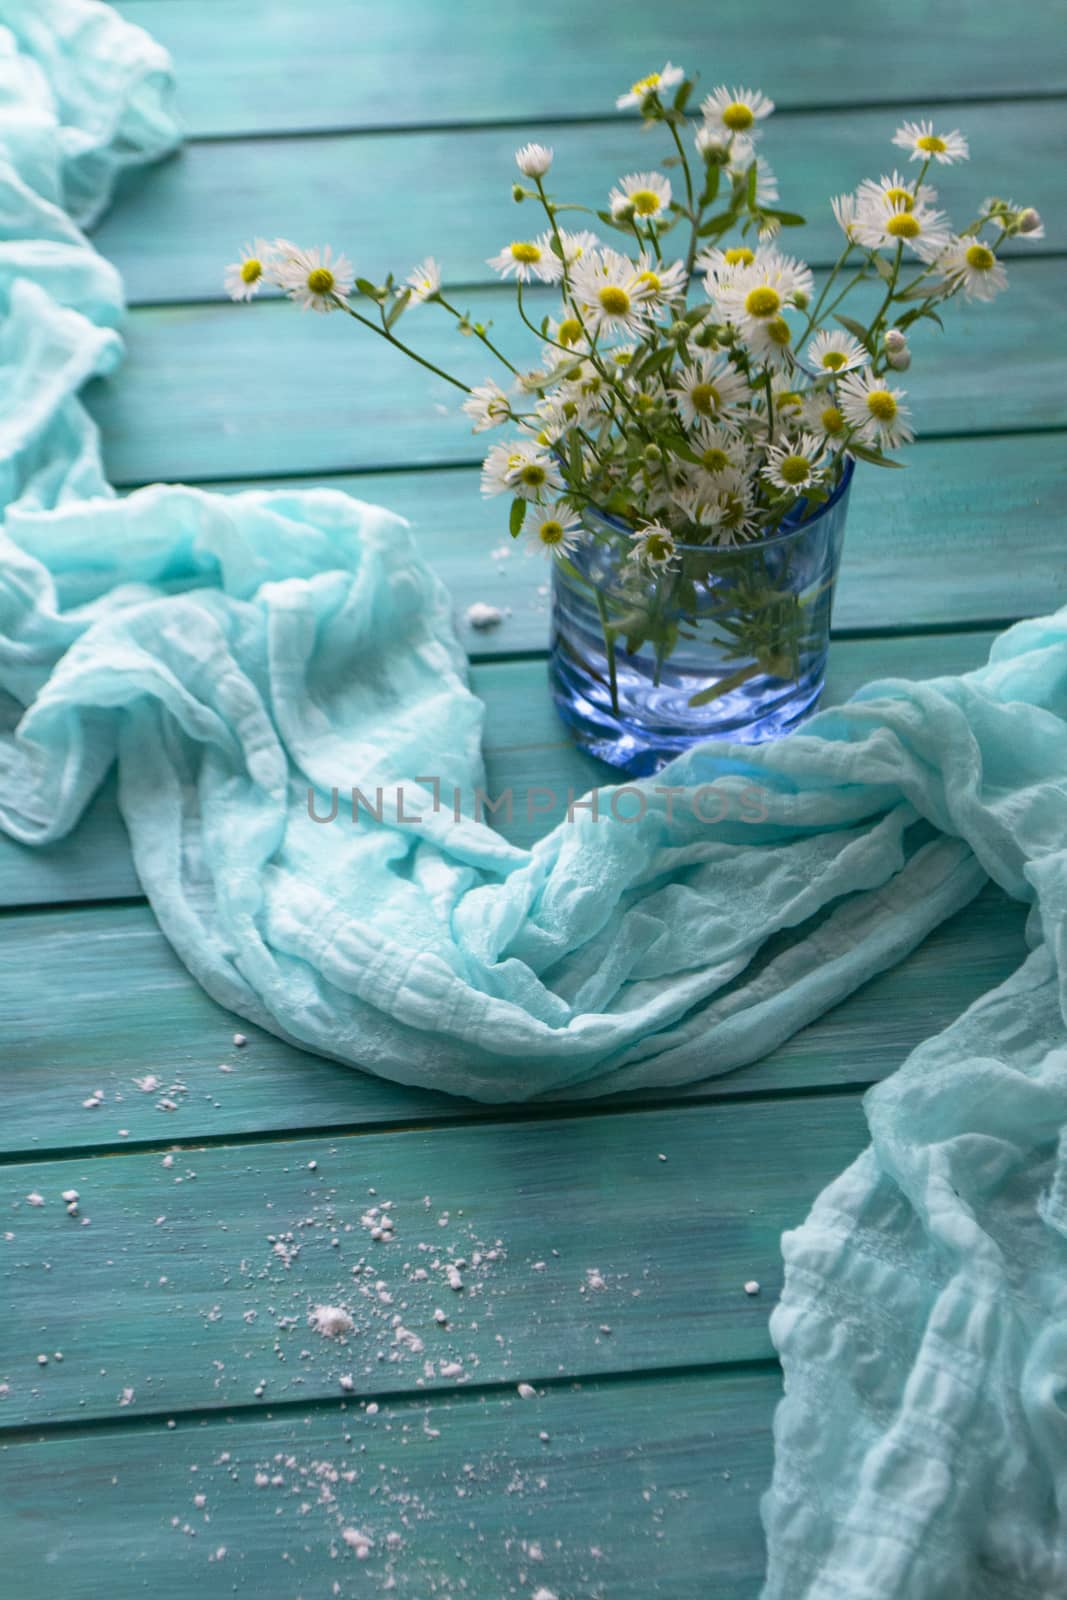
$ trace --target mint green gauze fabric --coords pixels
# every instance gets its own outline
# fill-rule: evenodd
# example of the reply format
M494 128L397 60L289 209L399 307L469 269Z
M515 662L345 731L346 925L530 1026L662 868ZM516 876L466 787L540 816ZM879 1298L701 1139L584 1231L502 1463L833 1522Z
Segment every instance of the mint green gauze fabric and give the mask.
M242 1016L308 1049L387 1077L492 1102L679 1084L751 1063L912 947L991 878L1028 907L1028 954L1018 971L867 1096L871 1145L785 1240L786 1285L771 1327L787 1375L766 1502L767 1600L1057 1600L1067 1595L1067 853L1067 610L1008 630L980 671L924 682L880 681L777 745L695 749L619 807L632 823L583 812L525 851L450 806L482 784L482 706L470 692L444 589L420 561L407 526L386 511L322 489L222 496L158 485L118 500L106 483L80 387L118 364L121 282L84 238L123 164L163 155L177 139L166 105L169 63L151 39L93 0L0 0L0 722L0 824L16 841L42 845L68 833L113 765L138 874L165 935L207 992ZM699 807L706 816L756 785L764 792L765 820L709 823L658 786L715 786ZM387 796L382 822L345 820L351 787ZM388 802L402 784L406 817Z

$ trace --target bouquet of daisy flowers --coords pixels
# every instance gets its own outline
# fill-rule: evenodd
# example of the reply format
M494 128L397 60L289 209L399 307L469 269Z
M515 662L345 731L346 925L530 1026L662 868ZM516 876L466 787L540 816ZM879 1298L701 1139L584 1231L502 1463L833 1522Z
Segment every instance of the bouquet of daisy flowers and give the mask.
M227 270L232 296L248 299L264 282L279 286L304 307L347 315L465 393L462 406L476 433L512 428L484 457L482 492L510 498L509 530L551 553L570 580L597 590L596 573L577 557L585 544L610 537L623 545L606 593L594 594L608 649L611 705L618 709L616 644L633 657L651 642L657 676L699 609L689 553L699 548L729 553L760 544L820 513L856 460L886 468L913 437L906 395L897 378L911 364L910 331L957 296L990 301L1007 283L997 251L1006 238L1042 236L1038 213L994 196L957 232L927 178L969 156L962 134L906 121L892 136L902 170L862 181L855 192L829 201L841 234L840 255L817 289L812 269L781 244L805 219L780 205L778 187L759 145L774 103L758 91L717 87L692 111L694 80L671 63L633 85L616 103L665 136L666 149L657 169L630 173L593 209L557 198L548 188L554 152L538 143L517 150L513 199L539 213L540 225L504 246L488 264L515 287L518 318L536 353L524 362L499 347L489 328L452 303L432 257L401 282L356 277L348 258L278 240L257 246ZM787 605L775 574L749 569L723 620L742 673L788 673L806 624L800 600ZM427 305L454 319L459 333L480 341L499 373L472 387L419 354L397 331L404 313ZM736 683L736 671L690 699L701 704ZM547 312L541 304L546 287L559 297ZM865 306L861 315L845 309L853 295ZM575 214L589 226L564 226Z

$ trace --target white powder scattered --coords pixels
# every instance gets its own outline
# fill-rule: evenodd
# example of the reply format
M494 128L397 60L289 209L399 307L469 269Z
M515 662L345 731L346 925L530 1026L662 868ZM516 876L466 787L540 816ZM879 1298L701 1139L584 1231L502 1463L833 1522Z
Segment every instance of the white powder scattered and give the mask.
M335 1338L350 1332L354 1329L354 1322L348 1312L341 1307L330 1305L320 1305L313 1308L308 1320L311 1327L324 1337Z
M246 1046L248 1042L247 1037L240 1033L234 1033L232 1041L235 1047L242 1048Z
M162 1166L167 1169L173 1168L174 1163L174 1156L169 1154L162 1159Z
M307 1163L308 1170L313 1172L317 1170L317 1161L312 1160Z
M531 1399L537 1397L537 1392L533 1385L527 1382L520 1382L517 1387L517 1391L520 1397L524 1399Z
M667 1158L666 1154L659 1153L657 1159L661 1162L666 1162L668 1158Z
M38 1192L34 1191L26 1196L27 1203L34 1207L42 1207L45 1203L44 1198Z
M73 1189L69 1189L62 1192L61 1198L65 1202L69 1204L78 1202L79 1194L77 1190Z
M591 1268L586 1270L586 1283L589 1289L596 1290L603 1290L607 1288L606 1280L597 1268Z
M467 607L466 620L469 626L476 629L482 630L497 626L503 619L503 614L497 607L478 601Z
M757 1295L760 1291L760 1285L758 1281L753 1279L748 1281L744 1285L744 1291L746 1295L753 1296Z
M99 1090L95 1090L91 1095L82 1102L83 1107L90 1109L96 1108L103 1102L103 1092Z
M439 1363L438 1371L440 1376L444 1378L457 1378L463 1375L463 1366L461 1361L456 1360L452 1361L446 1361Z
M342 1538L346 1545L353 1549L358 1559L366 1559L370 1552L373 1541L366 1534L355 1528L349 1527L342 1530Z
M370 1402L366 1407L366 1414L370 1416L378 1415L380 1408L377 1402Z
M133 1403L135 1396L135 1391L133 1387L125 1386L118 1398L118 1403L120 1407L127 1407Z
M533 1594L532 1600L558 1600L556 1593L541 1585Z
M133 1080L137 1088L144 1093L156 1093L161 1087L162 1081L156 1074L147 1074L141 1077L135 1077Z
M349 1393L353 1391L355 1386L352 1374L344 1374L339 1377L339 1383L342 1390Z
M269 1486L269 1476L266 1472L260 1471L255 1474L254 1480L255 1486L262 1488Z
M450 1288L457 1292L463 1290L464 1285L462 1277L458 1267L453 1264L449 1264L446 1269L447 1280Z
M46 1366L48 1361L47 1355L42 1353L37 1356L37 1364L41 1366Z
M202 1493L198 1493L194 1495L194 1504L199 1510L206 1506L206 1494Z
M433 1314L435 1322L440 1325L445 1325L448 1321L447 1314L440 1308L436 1308Z

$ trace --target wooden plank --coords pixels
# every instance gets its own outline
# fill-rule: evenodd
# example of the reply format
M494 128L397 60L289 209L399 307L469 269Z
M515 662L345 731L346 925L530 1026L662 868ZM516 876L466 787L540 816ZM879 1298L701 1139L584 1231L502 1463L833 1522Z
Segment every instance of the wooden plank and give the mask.
M653 8L630 4L616 9L608 22L596 10L554 0L531 7L508 0L465 0L461 18L437 0L413 0L401 9L336 0L296 6L287 0L123 0L118 9L151 31L174 55L185 122L193 134L511 121L607 113L634 79L662 65L665 55L704 75L709 86L724 80L757 84L783 105L813 107L934 100L947 95L997 96L1067 91L1067 17L1061 0L1050 0L1027 15L1025 27L1004 7L944 4L942 0L900 0L891 13L844 8L825 0L800 8L783 7L778 0L730 0L713 8L693 7L689 0L663 0Z
M0 1154L131 1146L285 1130L373 1127L500 1114L499 1110L396 1085L304 1052L240 1021L250 1043L240 1052L231 1046L236 1019L208 998L172 952L146 905L32 914L0 920L0 1013L6 1018ZM991 888L939 928L902 964L875 979L760 1061L734 1073L669 1091L670 1100L720 1100L805 1087L837 1088L876 1081L894 1072L914 1047L1011 974L1025 956L1025 910ZM156 1074L164 1087L155 1094L139 1091L134 1079ZM158 1101L175 1085L174 1112L159 1110ZM82 1104L98 1088L105 1098L95 1110Z
M479 440L471 435L456 391L347 319L303 315L288 304L266 302L249 306L215 305L134 311L128 322L129 359L113 378L96 381L85 390L88 406L101 427L107 471L117 485L172 479L189 481L295 473L311 476L360 469L423 466L480 460ZM1011 292L996 306L955 306L943 336L932 328L916 337L916 358L907 383L920 433L987 433L1067 424L1067 398L1061 378L1066 335L1057 312L1062 274L1059 262L1038 260L1012 265ZM480 346L457 335L451 319L437 307L421 307L401 327L423 355L469 382L483 381L489 364ZM517 325L512 291L502 288L469 296L472 313L495 322L494 335L505 349L532 360L537 342ZM555 303L539 299L535 315ZM160 384L166 382L167 402L160 404Z
M157 1151L0 1167L0 1207L7 1231L0 1258L7 1310L0 1340L0 1369L8 1386L0 1426L27 1426L108 1416L130 1407L152 1414L337 1398L343 1373L362 1397L462 1385L507 1383L773 1358L766 1320L781 1288L780 1233L802 1220L818 1192L864 1148L868 1137L858 1095L511 1122L181 1150L167 1169ZM355 1324L341 1341L308 1326L316 1305L340 1306ZM367 1207L388 1203L396 1239L372 1240ZM73 1189L87 1224L69 1216L60 1195ZM459 1260L460 1290L449 1287L448 1264ZM743 1292L750 1279L763 1286L758 1297Z
M489 794L497 796L510 785L517 794L512 818L501 813L495 822L512 842L527 847L565 817L569 788L579 795L596 785L619 780L611 768L577 750L553 709L544 664L541 660L479 664L472 669L471 684L486 706L484 748ZM0 907L121 898L140 893L130 862L125 831L117 815L113 784L107 783L76 830L66 841L41 849L23 846L0 834ZM915 678L968 670L986 660L992 636L981 632L923 638L841 641L833 650L823 704L839 703L872 678L893 675ZM530 816L526 800L535 785L550 788L558 799L547 813Z
M512 1596L546 1588L557 1596L643 1600L653 1592L683 1600L756 1600L765 1557L757 1501L771 1471L771 1413L780 1391L776 1373L709 1375L553 1389L532 1402L505 1395L439 1398L424 1404L385 1402L375 1417L352 1408L224 1420L205 1426L127 1428L0 1447L0 1482L8 1514L4 1567L18 1600L131 1600L148 1592L158 1600L231 1600L234 1593L270 1597L380 1594L391 1576L399 1596ZM338 1535L345 1525L371 1534L374 1548L360 1564ZM256 1472L282 1483L257 1488ZM318 1463L327 1463L327 1499Z
M328 240L354 254L360 273L378 282L391 270L401 277L428 253L443 261L448 282L471 284L497 281L486 260L529 223L535 207L516 208L511 196L515 149L528 136L550 141L555 150L552 192L592 206L606 205L609 189L624 173L651 165L671 148L665 137L651 142L626 118L618 123L580 127L532 124L526 130L469 128L439 132L193 144L172 161L128 174L119 198L96 231L96 246L121 268L131 304L225 298L223 268L246 239L281 235L310 243ZM943 201L962 227L989 193L1014 194L1019 188L1019 150L1025 149L1028 193L1046 216L1047 240L1014 245L1014 254L1040 254L1067 246L1067 179L1061 158L1063 103L1036 101L928 108L938 125L963 126L971 139L971 164L936 178ZM895 113L880 109L793 115L774 128L764 143L787 206L809 217L809 227L789 235L787 246L817 265L832 265L842 246L828 198L853 188L863 176L891 169L900 153L890 145Z

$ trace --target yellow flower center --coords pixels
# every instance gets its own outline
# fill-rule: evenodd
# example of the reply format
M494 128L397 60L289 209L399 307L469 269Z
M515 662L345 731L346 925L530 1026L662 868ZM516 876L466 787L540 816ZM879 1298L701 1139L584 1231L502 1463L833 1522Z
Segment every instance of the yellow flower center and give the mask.
M886 423L891 422L897 413L897 404L892 394L887 390L873 390L868 393L866 402L869 411L876 420Z
M886 232L895 238L906 239L914 238L922 232L921 225L915 216L908 212L895 212L886 222Z
M644 540L644 548L646 556L654 562L661 562L667 560L673 551L673 542L665 535L658 533L649 533Z
M841 410L836 405L829 405L821 411L820 418L823 429L828 434L836 434L842 432L845 426L845 419Z
M947 148L945 141L937 135L930 134L921 136L915 141L918 148L929 154L935 154L944 153Z
M746 512L744 500L738 495L732 492L723 497L722 504L723 511L722 520L723 525L730 529L735 529L744 523Z
M753 111L747 104L735 100L725 107L722 113L722 119L725 126L735 132L744 131L751 127L755 119Z
M644 391L640 391L635 397L635 402L639 410L645 413L650 412L655 409L656 403L656 397Z
M755 252L748 247L731 247L724 252L724 261L727 266L744 265L750 265L755 259Z
M509 247L512 258L517 262L525 264L531 264L540 260L542 253L540 247L529 241L513 241Z
M631 92L640 98L644 98L658 89L660 83L661 73L654 72L632 84Z
M546 483L546 472L543 466L535 462L526 462L519 471L518 476L520 482L525 486L532 489L539 489Z
M258 258L250 257L243 262L240 269L240 277L245 284L255 283L261 276L263 271L262 262Z
M632 363L634 352L631 350L616 350L613 354L613 358L616 364L620 366L627 366Z
M558 331L558 342L563 345L569 346L577 342L582 334L581 325L577 318L565 318L560 324Z
M645 270L637 275L637 282L646 285L653 294L659 294L662 289L662 282L658 275L649 270Z
M772 317L779 311L782 301L777 291L769 286L760 286L749 291L745 301L745 308L749 315L760 318Z
M548 519L541 524L538 531L541 542L550 546L557 545L564 539L564 530L562 525L558 520Z
M989 271L993 267L995 259L993 251L981 244L975 243L968 247L966 254L967 264L972 268L979 271Z
M721 402L719 392L713 384L705 382L699 382L692 387L689 393L690 401L695 411L704 415L712 415L717 411Z
M915 199L910 190L897 186L893 186L885 190L885 199L888 206L894 210L912 211Z
M821 360L821 364L827 371L838 372L847 365L847 356L838 350L831 350L824 353Z
M715 474L723 472L729 467L730 463L729 457L725 451L718 447L709 447L702 452L701 457L702 466L710 473Z
M783 317L777 317L767 324L767 335L771 342L780 347L786 347L791 342L791 329Z
M778 410L799 408L802 402L802 398L798 393L791 391L783 391L777 397Z
M624 289L616 285L606 285L598 291L599 302L604 311L610 316L625 316L631 306L631 298Z
M806 483L811 475L811 466L806 457L798 454L792 454L784 457L779 465L779 474L784 481L793 486Z
M639 189L630 193L628 197L636 212L642 216L652 216L658 213L662 207L662 200L660 195L649 189Z
M319 266L313 269L307 275L307 287L314 295L326 295L333 289L335 281L334 275L328 268Z

